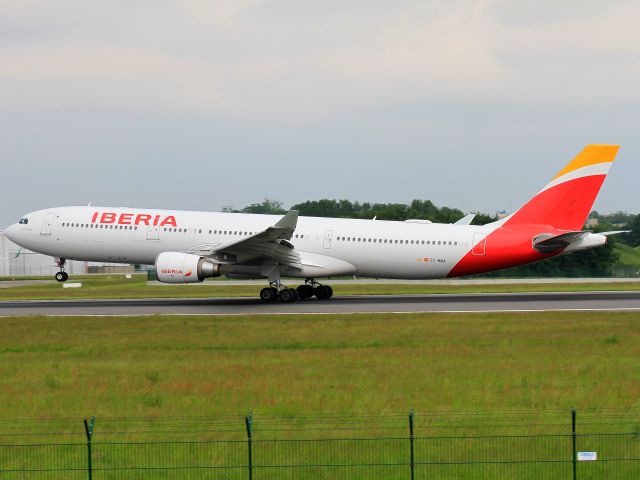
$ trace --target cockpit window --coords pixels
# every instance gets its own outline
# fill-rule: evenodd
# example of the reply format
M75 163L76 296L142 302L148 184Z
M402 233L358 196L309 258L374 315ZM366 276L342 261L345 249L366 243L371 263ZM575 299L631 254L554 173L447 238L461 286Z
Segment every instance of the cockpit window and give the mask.
M28 224L28 218L24 218L20 219L18 223L21 224Z

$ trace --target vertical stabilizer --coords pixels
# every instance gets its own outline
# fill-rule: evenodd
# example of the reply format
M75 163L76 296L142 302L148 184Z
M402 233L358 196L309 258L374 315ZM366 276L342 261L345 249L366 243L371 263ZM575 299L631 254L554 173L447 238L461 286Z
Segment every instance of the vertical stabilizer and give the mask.
M620 147L616 145L588 145L550 181L541 191L521 208L507 219L504 226L529 224L550 225L560 230L576 231L581 230Z

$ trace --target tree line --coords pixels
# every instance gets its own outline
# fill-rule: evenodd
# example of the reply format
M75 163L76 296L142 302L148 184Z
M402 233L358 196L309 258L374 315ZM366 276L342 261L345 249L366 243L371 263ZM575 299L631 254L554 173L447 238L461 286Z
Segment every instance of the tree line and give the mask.
M603 277L611 276L618 261L618 255L614 246L618 242L634 247L640 246L640 214L634 215L619 212L612 215L603 215L593 211L589 218L598 218L599 224L593 228L594 232L618 230L630 230L630 233L608 237L608 243L604 246L593 249L555 257L529 265L515 267L483 275L494 277ZM291 206L290 210L299 210L301 216L389 220L402 221L410 219L420 219L429 220L435 223L454 223L465 215L460 209L446 207L438 207L429 200L413 200L410 204L394 203L385 203L353 202L348 200L322 199L299 203ZM284 214L287 210L280 201L265 198L264 202L252 204L241 209L225 209L225 211L264 214ZM477 212L472 224L481 225L497 220L496 216Z

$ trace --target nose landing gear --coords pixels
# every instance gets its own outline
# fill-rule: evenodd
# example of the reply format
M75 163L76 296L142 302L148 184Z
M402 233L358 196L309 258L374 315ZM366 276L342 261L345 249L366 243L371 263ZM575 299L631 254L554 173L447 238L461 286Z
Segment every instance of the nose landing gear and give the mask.
M67 261L63 258L56 258L55 260L57 265L60 269L60 271L55 274L55 280L59 282L64 282L68 280L69 276L64 270L64 266L66 262Z

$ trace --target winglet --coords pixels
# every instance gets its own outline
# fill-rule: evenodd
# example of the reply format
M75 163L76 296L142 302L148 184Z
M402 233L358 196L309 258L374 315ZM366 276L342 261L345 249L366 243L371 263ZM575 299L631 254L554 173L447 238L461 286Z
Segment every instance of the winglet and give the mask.
M476 214L472 213L467 215L455 222L454 221L454 225L470 225L474 218L475 218Z
M274 228L278 228L295 230L297 223L299 212L298 210L291 210L285 214L277 223L273 225Z

